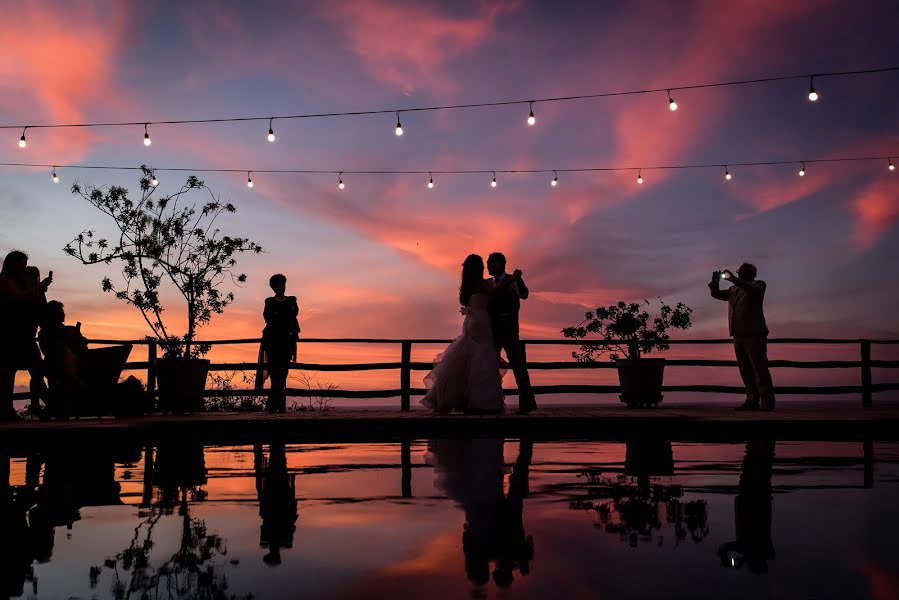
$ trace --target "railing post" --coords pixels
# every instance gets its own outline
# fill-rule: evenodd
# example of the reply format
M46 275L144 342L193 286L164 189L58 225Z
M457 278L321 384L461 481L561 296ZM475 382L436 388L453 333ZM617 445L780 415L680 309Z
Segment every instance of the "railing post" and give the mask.
M403 498L412 498L412 493L411 482L412 478L411 455L411 443L409 439L405 438L401 441L401 493Z
M411 386L411 341L402 341L401 360L402 365L400 375L401 399L401 410L406 411L410 410Z
M862 403L863 407L871 407L873 403L872 400L872 386L871 357L871 342L868 340L861 340L861 363L862 361L861 371Z
M156 379L157 340L151 340L148 344L148 355L147 378L147 393L150 400L155 405Z

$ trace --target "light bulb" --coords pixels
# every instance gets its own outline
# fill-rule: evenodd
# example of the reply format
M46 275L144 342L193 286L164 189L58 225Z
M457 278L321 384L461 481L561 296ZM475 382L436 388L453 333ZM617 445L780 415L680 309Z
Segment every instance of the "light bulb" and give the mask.
M532 126L536 123L536 119L533 110L533 102L531 102L530 105L530 110L529 115L527 119L527 125Z
M491 185L492 188L496 188L497 186L497 182L495 172L493 175L493 178L490 185Z
M888 166L889 171L895 171L895 166L892 162L891 159L889 159Z
M552 181L551 182L551 186L555 187L556 186L558 185L558 177L556 172L554 170L554 177Z
M148 147L150 146L152 142L149 134L147 129L147 125L145 123L145 133L144 137L143 144Z
M271 127L268 131L267 138L269 142L274 142L276 138L276 137L272 128Z
M808 99L813 102L818 100L819 96L813 85L813 77L810 77L810 87L808 95Z
M155 174L156 173L153 173L151 183L152 186L154 187L158 186L159 182Z
M725 175L725 179L729 181L730 180L732 179L732 176L726 168Z
M403 130L400 119L400 114L398 111L396 114L397 118L397 122L395 130L395 134L398 136L402 136L403 134Z
M52 174L52 181L55 183L59 183L59 178L54 167Z
M799 176L802 177L804 177L806 173L805 166L804 164L803 164L799 172Z
M18 145L20 148L25 148L27 145L26 137L24 133L23 133L19 140Z
M339 174L338 187L341 191L342 190L345 188L345 184L344 183L342 180L342 172Z
M248 171L247 187L249 188L253 188L254 186L254 184L252 180L249 172Z
M429 181L427 185L427 186L429 189L433 189L434 187L434 183L433 178L432 178L429 173Z
M638 173L637 182L638 184L642 184L644 180L643 181L642 174L640 173Z
M676 111L678 107L677 103L674 100L671 96L670 91L669 89L668 93L669 103L669 109L672 111Z

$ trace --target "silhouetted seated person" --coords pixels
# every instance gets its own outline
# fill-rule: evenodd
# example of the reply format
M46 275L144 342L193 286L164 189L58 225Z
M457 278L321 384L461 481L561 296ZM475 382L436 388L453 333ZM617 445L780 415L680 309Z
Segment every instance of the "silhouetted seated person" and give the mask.
M736 540L722 544L719 548L718 553L723 565L739 569L745 564L752 573L759 574L768 572L768 560L776 558L772 538L772 474L775 446L775 441L762 439L747 442L745 455L743 460L739 485L739 492L735 499L735 522Z
M0 420L15 420L19 418L13 406L13 397L15 385L15 375L18 370L30 370L39 369L40 353L35 353L34 342L34 333L29 324L29 317L46 300L44 295L52 281L52 276L40 281L36 287L28 286L27 255L19 251L12 251L5 257L0 274Z
M294 476L288 473L284 443L274 443L270 445L268 460L263 469L264 460L261 454L261 448L257 448L257 491L259 503L259 510L262 521L260 529L260 547L269 549L269 553L263 557L263 563L272 566L281 564L280 549L292 547L298 515Z
M63 303L56 301L50 301L46 305L39 335L39 344L45 358L45 366L49 380L48 408L51 415L60 418L66 418L71 415L75 398L82 386L79 374L79 364L81 355L87 350L87 341L80 331L80 322L75 326L65 325L65 313Z
M768 331L763 310L763 303L766 290L766 282L757 279L757 268L749 263L744 263L739 267L736 276L728 270L715 272L709 285L711 296L719 300L728 302L728 319L729 333L733 339L736 358L742 380L746 389L746 400L736 410L773 410L775 403L774 389L768 365L767 346ZM721 280L730 281L733 285L727 290L720 290Z
M285 296L287 278L281 274L275 274L270 279L270 286L276 296L266 298L263 315L266 324L262 334L262 344L260 350L260 363L265 363L268 375L271 379L270 390L266 407L269 413L277 412L282 413L286 412L286 396L285 391L290 362L296 358L298 337L300 332L298 317L299 310L296 296ZM256 388L261 390L266 374L257 372Z

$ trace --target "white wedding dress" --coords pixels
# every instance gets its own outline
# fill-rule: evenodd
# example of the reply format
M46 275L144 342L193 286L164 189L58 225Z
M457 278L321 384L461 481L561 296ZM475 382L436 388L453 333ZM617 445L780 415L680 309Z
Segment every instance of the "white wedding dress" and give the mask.
M435 359L433 369L424 379L427 392L421 402L425 406L439 413L445 414L455 410L480 413L502 413L504 409L504 398L502 388L503 373L499 353L494 346L490 315L487 310L489 295L485 293L475 293L470 297L468 305L461 310L465 316L461 334Z

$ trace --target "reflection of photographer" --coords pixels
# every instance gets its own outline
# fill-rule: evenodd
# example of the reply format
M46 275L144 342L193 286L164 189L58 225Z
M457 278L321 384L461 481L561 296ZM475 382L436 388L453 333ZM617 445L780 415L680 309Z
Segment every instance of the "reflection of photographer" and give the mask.
M765 281L756 280L757 270L755 266L749 263L742 263L735 276L730 270L715 271L709 286L712 297L728 302L728 315L729 333L733 337L736 357L740 373L746 389L746 401L736 410L774 410L775 400L772 379L768 368L767 347L768 330L763 313L763 302L766 289ZM721 280L732 282L733 286L726 290L720 290Z

